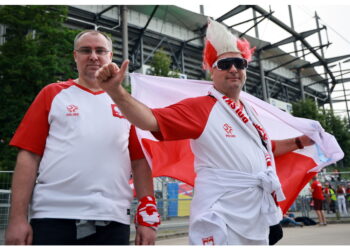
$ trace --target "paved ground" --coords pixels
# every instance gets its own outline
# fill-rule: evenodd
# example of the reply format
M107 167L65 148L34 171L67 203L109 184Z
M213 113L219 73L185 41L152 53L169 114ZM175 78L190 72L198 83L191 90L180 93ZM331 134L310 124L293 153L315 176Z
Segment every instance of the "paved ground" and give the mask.
M305 226L301 228L293 228L289 227L287 228L283 228L284 233L284 237L276 245L350 245L350 224L346 223L347 224L330 224L326 226ZM186 235L185 237L181 237L166 239L157 240L156 245L188 245L188 238Z

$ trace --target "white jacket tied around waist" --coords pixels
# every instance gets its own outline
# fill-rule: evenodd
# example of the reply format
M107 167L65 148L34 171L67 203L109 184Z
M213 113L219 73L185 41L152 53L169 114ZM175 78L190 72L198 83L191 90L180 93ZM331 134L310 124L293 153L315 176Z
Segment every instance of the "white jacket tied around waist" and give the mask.
M277 200L283 200L284 196L278 178L273 169L269 167L266 170L254 175L233 170L222 169L204 168L198 169L195 186L195 194L191 206L190 233L190 244L202 244L202 238L213 236L216 244L222 245L227 244L227 227L229 227L238 234L248 239L255 240L263 240L267 238L269 231L269 226L279 223L282 218L281 210L276 205L271 193L275 192Z

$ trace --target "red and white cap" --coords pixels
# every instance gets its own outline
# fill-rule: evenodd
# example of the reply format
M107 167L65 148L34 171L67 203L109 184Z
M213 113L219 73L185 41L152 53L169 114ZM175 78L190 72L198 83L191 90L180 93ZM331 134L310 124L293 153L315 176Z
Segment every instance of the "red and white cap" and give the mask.
M253 52L255 51L255 47L250 49L250 43L245 39L240 39L235 35L230 32L225 26L209 18L208 19L208 25L206 33L206 38L205 45L203 53L203 69L211 69L213 64L217 59L221 55L228 52L236 52L241 54L248 62L251 61Z

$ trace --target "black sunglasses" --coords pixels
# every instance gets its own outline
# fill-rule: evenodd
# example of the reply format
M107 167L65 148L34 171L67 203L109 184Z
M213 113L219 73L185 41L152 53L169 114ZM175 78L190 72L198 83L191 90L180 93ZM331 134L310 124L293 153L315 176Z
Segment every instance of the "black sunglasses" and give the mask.
M241 70L243 70L247 68L248 67L248 63L246 59L237 57L234 57L230 58L226 58L220 59L215 62L212 67L217 67L217 69L222 70L227 70L231 69L232 65L234 65L236 69Z

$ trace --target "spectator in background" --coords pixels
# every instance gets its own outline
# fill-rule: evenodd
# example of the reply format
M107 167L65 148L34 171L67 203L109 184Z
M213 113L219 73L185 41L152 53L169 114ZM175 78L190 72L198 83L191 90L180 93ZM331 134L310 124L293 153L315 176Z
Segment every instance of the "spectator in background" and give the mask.
M303 227L303 224L299 222L296 222L294 219L294 214L289 212L289 210L287 213L283 215L283 218L280 223L283 226L287 226L291 225L292 226L296 226Z
M350 182L346 184L348 185L347 186L346 191L348 197L350 194Z
M323 200L325 199L322 190L322 184L317 180L317 176L314 176L312 179L313 181L311 185L311 189L314 206L315 211L317 215L319 221L319 225L327 225L325 217L323 211Z
M327 213L328 214L332 212L335 213L335 203L337 199L337 195L336 197L335 192L331 185L330 186L329 182L326 182L325 184L325 188L323 189L323 193L325 197Z
M350 202L350 182L348 183L347 184L346 193L347 205L349 208Z
M327 214L331 213L330 212L331 201L330 186L328 182L325 183L325 189L324 187L323 192L325 197Z
M345 185L339 184L337 190L337 191L338 209L341 216L347 216L348 214L347 209L346 202L345 198L346 190L344 186Z
M330 184L329 189L331 202L330 205L330 210L334 213L336 213L336 207L337 197L334 189Z
M337 198L335 192L331 185L330 186L329 182L326 182L325 185L324 191L324 195L326 200L326 204L327 214L329 214L331 212L336 213L335 206L335 202L336 204Z
M341 181L341 175L338 169L334 169L333 173L334 173L335 180L337 181Z

